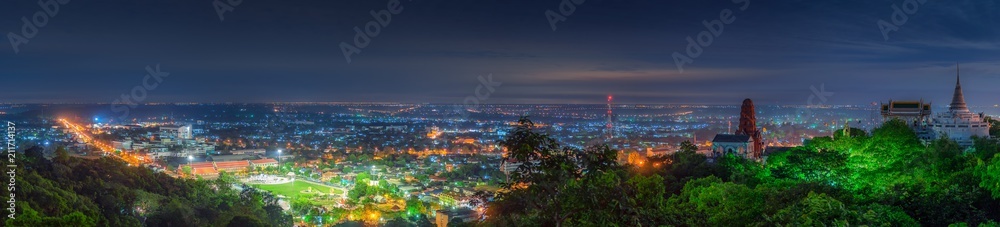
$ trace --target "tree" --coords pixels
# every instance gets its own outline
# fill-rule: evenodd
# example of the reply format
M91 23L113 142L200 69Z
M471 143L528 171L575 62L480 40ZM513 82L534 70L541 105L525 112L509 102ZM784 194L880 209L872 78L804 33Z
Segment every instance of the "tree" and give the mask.
M415 198L410 198L405 201L406 209L406 214L409 216L415 216L419 214L422 214L427 213L427 209L423 202Z
M357 182L363 182L368 183L366 182L373 179L371 175L366 171L358 174L355 178Z
M53 161L60 163L67 163L70 157L68 152L65 147L59 146L61 147L56 148L55 152L55 156Z
M958 222L989 226L1000 216L1000 156L996 142L977 138L976 153L967 153L952 140L936 140L925 146L906 124L897 120L887 122L869 135L853 129L835 136L814 138L803 146L770 155L765 163L729 155L710 161L686 143L675 154L649 159L664 166L653 171L618 166L614 161L617 151L601 145L579 150L562 146L544 134L536 132L533 123L524 118L501 143L509 154L503 163L518 167L495 197L478 192L474 204L486 204L486 226L798 226L918 226L943 226ZM454 172L465 172L464 166ZM473 167L469 174L476 174Z
M338 185L342 183L342 177L340 176L334 176L329 179L329 183L336 185Z
M1000 136L1000 120L994 119L990 117L987 117L986 120L990 125L990 127L989 131L991 136Z
M833 150L816 151L803 148L795 148L787 151L771 154L768 158L767 168L774 177L785 178L832 184L839 184L845 181L846 165L848 158L847 154L839 151Z
M976 157L984 161L988 161L992 158L997 154L1000 154L1000 143L996 140L989 138L973 137L975 154ZM1000 127L1000 125L998 125L994 127Z
M866 137L867 133L862 129L850 127L847 128L839 130L834 133L834 139L842 139L858 137Z
M390 220L383 225L383 226L388 227L408 227L413 225L402 217L397 217L391 220Z
M990 192L995 199L1000 199L1000 154L998 154L993 157L991 162L987 164L981 164L981 169L983 170L981 174L981 181L980 186Z
M726 154L722 157L717 159L718 164L723 170L723 176L726 180L748 185L749 186L755 186L765 180L769 174L761 163L738 156L730 153L731 154Z
M774 225L805 226L825 226L829 225L842 226L920 226L915 220L897 208L880 205L875 205L864 207L852 207L825 194L809 193L808 197L804 198L798 203L781 210L774 215L768 218L768 222Z
M239 181L234 174L223 171L221 171L217 180L218 181L223 183L223 185L229 185L238 183Z
M362 197L368 195L368 191L369 191L367 183L357 182L356 181L353 188L349 191L348 192L348 198L356 201Z
M924 158L920 160L922 165L929 167L927 173L936 179L940 179L946 177L952 173L960 171L964 169L964 165L967 160L963 147L953 140L943 137L933 141L925 150Z
M763 194L743 185L725 182L714 176L691 181L686 184L681 194L671 198L669 203L674 206L673 212L677 212L676 216L683 221L682 225L699 226L740 226L761 221L761 215L764 205Z
M678 152L697 152L698 148L696 145L689 140L684 140L680 145Z
M176 178L141 167L132 167L116 158L106 157L94 160L86 160L69 157L60 158L58 153L52 162L42 159L35 159L31 162L24 159L35 158L26 156L18 157L18 183L18 198L16 205L20 212L16 219L2 220L5 226L227 226L236 216L258 217L265 226L291 226L291 217L283 213L274 196L268 193L258 192L251 187L244 187L244 191L237 191L224 179L220 181L205 181ZM254 226L252 223L240 222L239 226Z
M227 226L236 227L260 227L269 226L268 224L256 218L240 215L238 216L233 217L227 225Z
M565 197L579 194L567 194L566 184L585 176L598 176L605 172L619 168L615 159L617 152L605 146L592 147L585 151L581 151L559 145L555 140L544 134L534 132L535 124L526 117L522 117L513 131L500 144L508 150L508 155L503 162L509 164L520 165L509 174L510 180L501 186L507 191L497 194L498 202L490 204L491 208L503 215L530 215L529 219L543 225L560 226L569 218L577 216L587 208L566 204Z

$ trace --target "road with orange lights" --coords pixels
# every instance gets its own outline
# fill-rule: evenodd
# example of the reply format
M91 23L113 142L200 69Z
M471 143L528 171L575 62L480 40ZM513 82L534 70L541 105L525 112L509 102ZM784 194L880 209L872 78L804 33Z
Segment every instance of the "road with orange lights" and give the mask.
M126 150L118 152L111 146L104 142L93 139L87 129L77 124L75 124L64 119L59 119L65 127L69 129L83 142L104 152L109 155L124 161L130 165L137 166L143 163L142 160L149 160Z

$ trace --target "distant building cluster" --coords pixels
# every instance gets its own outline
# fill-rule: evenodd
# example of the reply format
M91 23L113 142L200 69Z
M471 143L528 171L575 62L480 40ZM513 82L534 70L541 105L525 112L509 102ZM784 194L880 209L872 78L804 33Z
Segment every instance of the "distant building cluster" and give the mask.
M152 159L158 159L168 157L175 157L202 156L215 151L216 144L203 138L194 138L195 131L190 123L182 125L160 125L157 131L148 132L137 140L135 140L131 137L125 137L120 140L112 141L112 147L115 149L141 151L146 151ZM139 126L121 126L129 128L143 128Z

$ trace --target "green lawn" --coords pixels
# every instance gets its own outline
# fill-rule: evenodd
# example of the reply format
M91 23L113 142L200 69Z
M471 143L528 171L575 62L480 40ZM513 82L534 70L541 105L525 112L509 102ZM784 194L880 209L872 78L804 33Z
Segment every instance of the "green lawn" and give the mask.
M334 194L339 195L344 192L340 190L327 186L313 183L301 180L296 180L290 183L280 184L268 185L258 184L253 186L263 190L266 190L279 195L283 195L290 198L297 196L303 195L311 197L312 194L303 192L311 187L314 192L330 193L332 189Z

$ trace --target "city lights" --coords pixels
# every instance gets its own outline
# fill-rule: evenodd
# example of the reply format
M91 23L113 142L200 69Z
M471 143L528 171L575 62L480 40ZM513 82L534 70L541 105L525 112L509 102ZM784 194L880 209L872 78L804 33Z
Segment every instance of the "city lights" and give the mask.
M0 226L568 226L912 226L1000 227L1000 54L1000 1L854 0L830 1L598 1L576 0L524 1L247 1L144 1L76 7L67 0L12 1L0 8L14 54L3 57L0 108L7 148L0 167L7 190L1 193Z

